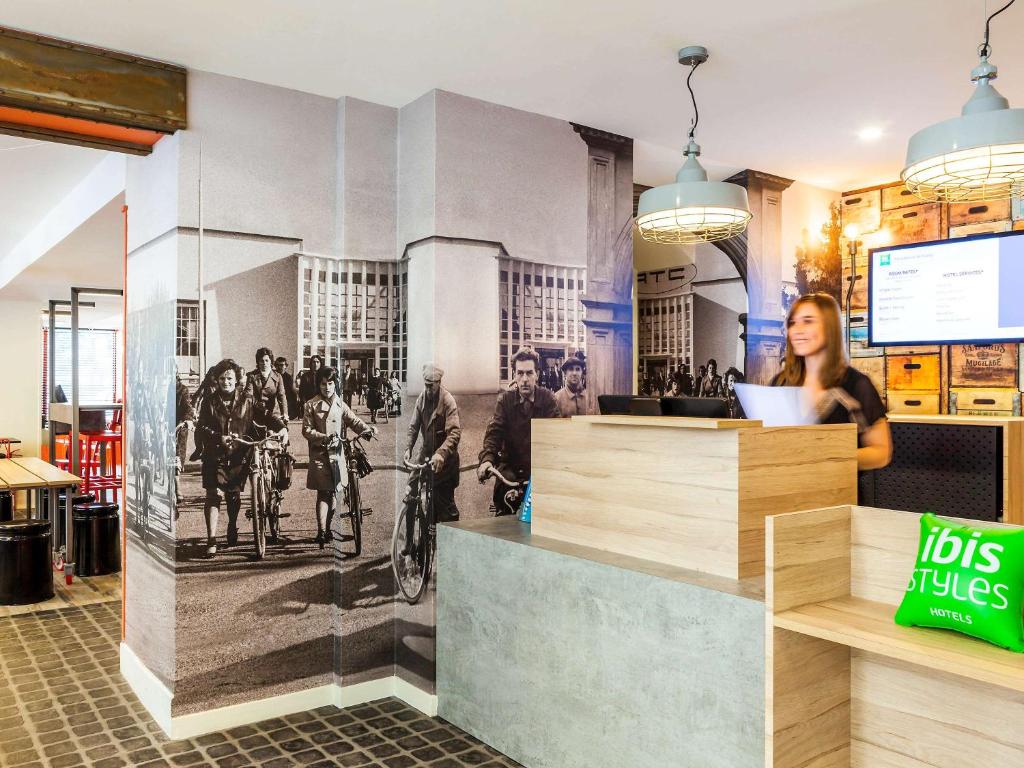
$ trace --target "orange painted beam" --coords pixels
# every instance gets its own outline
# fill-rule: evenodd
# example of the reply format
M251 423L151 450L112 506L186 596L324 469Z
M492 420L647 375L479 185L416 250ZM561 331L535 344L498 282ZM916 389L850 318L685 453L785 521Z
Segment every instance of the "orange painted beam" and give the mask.
M46 131L50 131L149 147L153 146L164 134L159 132L122 126L4 106L0 106L0 122Z

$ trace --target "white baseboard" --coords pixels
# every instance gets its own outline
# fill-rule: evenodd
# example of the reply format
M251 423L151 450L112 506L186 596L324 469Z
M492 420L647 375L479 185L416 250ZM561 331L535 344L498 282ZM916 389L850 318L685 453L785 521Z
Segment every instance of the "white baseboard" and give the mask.
M436 694L430 694L407 681L397 676L394 679L394 691L393 695L428 716L433 717L437 715L438 707L438 700Z
M145 665L125 643L120 644L120 667L122 675L165 734L174 739L188 738L333 704L341 708L348 707L393 696L431 717L437 715L437 697L395 676L344 686L329 684L249 702L183 715L171 716L173 694Z
M282 694L267 698L189 714L172 717L169 736L174 739L184 739L291 714L333 704L335 684L327 684L318 687Z
M394 675L384 678L348 685L334 685L335 697L333 704L341 708L350 707L388 697L394 696Z
M119 645L120 672L140 701L164 732L170 736L172 727L171 705L173 696L170 690L137 656L124 641Z

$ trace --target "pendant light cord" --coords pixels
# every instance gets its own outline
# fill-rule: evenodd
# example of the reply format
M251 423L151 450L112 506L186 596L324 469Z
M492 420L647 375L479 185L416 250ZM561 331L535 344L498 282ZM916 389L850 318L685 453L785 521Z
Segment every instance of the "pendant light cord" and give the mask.
M990 35L990 25L992 20L1001 13L1009 8L1016 0L1011 0L998 10L993 13L987 18L985 26L985 34L984 41L979 50L979 55L983 58L987 58L991 53L991 47L989 43Z
M686 84L690 94L694 112L694 116L689 133L689 139L693 139L699 120L699 113L694 92L690 81L696 69L699 65L699 62L693 64L686 80ZM1010 0L1012 5L1014 0Z

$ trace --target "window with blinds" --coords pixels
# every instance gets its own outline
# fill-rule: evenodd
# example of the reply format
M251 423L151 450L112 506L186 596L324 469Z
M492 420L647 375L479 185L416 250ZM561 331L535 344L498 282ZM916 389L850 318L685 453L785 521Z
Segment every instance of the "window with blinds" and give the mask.
M79 328L79 382L81 403L113 402L121 399L121 354L118 331L110 329L85 329ZM71 329L65 327L55 329L55 384L62 387L69 401L72 395ZM49 347L48 340L48 327L42 330L43 355L41 412L43 427L48 425L49 384L47 380Z

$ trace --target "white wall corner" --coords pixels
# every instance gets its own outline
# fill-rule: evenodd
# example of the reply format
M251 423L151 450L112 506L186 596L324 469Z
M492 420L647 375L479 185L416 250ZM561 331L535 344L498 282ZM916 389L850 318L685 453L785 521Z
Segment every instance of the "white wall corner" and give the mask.
M120 653L120 673L143 705L165 733L170 736L172 731L171 705L173 696L170 690L138 657L126 643L122 642L119 647Z

